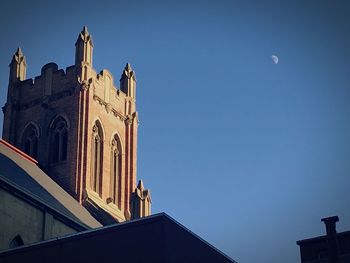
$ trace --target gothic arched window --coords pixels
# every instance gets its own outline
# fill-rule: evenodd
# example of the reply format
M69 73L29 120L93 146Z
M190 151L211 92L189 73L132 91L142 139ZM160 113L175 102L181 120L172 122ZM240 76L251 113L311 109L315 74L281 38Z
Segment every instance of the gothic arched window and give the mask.
M110 188L111 197L112 199L114 204L115 204L120 208L121 191L120 187L121 185L121 181L122 161L122 157L121 146L120 141L117 135L115 135L112 140L111 145L111 172L110 179L111 177Z
M50 131L50 137L51 145L50 143L51 148L50 155L51 155L50 159L52 163L55 163L67 160L67 155L68 133L68 129L66 120L62 117L57 117L59 118L56 118L51 126Z
M9 245L9 248L14 248L24 245L24 243L20 235L17 235L17 236L13 238Z
M22 139L22 148L24 151L26 153L32 157L36 159L37 158L38 144L38 130L33 124L29 124L26 128L23 134Z
M92 157L91 168L92 166L91 174L90 183L92 190L96 192L101 196L102 192L102 173L103 169L102 165L103 161L103 133L101 124L97 121L96 121L94 127L93 125L92 142Z

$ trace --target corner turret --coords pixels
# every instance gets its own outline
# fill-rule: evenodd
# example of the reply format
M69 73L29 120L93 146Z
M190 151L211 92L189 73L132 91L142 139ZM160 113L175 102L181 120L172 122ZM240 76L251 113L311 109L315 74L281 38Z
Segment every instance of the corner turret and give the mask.
M131 67L129 63L127 63L122 73L120 80L120 89L128 96L134 98L136 97L136 76L134 71Z

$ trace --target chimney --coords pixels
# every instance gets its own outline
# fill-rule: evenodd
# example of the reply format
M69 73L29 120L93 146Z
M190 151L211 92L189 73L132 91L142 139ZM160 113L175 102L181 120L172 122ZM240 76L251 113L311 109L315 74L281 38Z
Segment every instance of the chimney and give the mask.
M332 216L334 217L330 217L321 219L321 221L325 223L327 238L326 236L328 249L329 258L331 263L337 263L339 262L338 257L338 246L337 239L336 224L339 220L338 216Z

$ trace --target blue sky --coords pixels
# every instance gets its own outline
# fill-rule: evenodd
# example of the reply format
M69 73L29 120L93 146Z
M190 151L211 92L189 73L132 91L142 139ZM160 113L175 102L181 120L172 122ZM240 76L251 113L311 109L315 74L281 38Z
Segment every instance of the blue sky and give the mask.
M111 1L85 2L65 1L4 1L0 11L0 103L5 104L10 59L17 46L21 46L27 60L27 77L39 76L42 65L52 61L64 68L74 63L74 43L84 24L94 38L94 68L98 71L107 68L118 79L126 62L130 62L137 74L137 103L140 119L138 149L138 178L142 178L152 193L154 213L164 211L239 262L277 262L294 263L300 261L297 240L325 233L320 218L332 215L340 216L338 230L350 230L349 190L350 174L350 19L350 5L345 1ZM279 55L280 61L276 66L271 59L272 54Z

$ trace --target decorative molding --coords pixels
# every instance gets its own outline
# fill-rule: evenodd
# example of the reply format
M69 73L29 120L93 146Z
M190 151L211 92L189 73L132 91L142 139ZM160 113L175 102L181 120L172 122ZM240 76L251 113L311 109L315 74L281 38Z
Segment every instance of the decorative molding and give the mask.
M89 89L89 85L85 82L84 81L80 87L80 90L83 91L85 91Z
M93 95L93 99L98 102L101 106L104 106L107 112L113 114L116 118L124 121L126 118L126 117L114 108L111 104L104 101L103 99L96 95Z
M89 89L93 83L93 79L91 77L88 81L82 80L84 81L81 81L80 89L81 91L85 91ZM80 80L81 79L77 80L80 81Z
M111 109L113 109L111 104L109 103L108 102L105 106L105 108L108 114L109 113L113 110Z
M125 120L125 123L130 126L133 122L133 116L132 115L128 115Z

